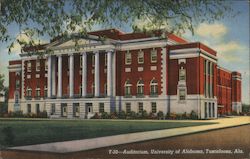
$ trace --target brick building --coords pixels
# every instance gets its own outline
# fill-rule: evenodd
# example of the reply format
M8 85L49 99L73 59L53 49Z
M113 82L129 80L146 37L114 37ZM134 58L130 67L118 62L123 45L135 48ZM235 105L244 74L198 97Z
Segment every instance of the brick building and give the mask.
M222 68L217 65L217 60L216 51L199 42L191 43L173 34L162 33L158 31L153 34L137 33L124 33L115 29L97 31L88 33L88 35L80 40L76 46L74 40L57 37L48 44L23 48L24 52L20 54L21 60L9 61L9 111L23 111L23 113L37 113L41 111L47 111L49 116L54 117L64 117L71 118L75 117L84 118L89 118L96 113L120 111L130 112L131 111L140 112L144 110L154 113L161 111L165 114L169 112L181 113L195 111L200 119L217 118L217 114L229 114L233 111L241 112L241 74L237 72L232 72Z

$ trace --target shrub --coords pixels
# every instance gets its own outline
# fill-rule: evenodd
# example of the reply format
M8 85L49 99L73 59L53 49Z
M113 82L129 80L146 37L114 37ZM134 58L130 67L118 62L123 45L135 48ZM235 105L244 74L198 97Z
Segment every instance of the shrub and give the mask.
M47 112L45 111L41 112L40 111L37 115L38 118L47 118L48 116L47 117Z
M157 117L154 113L150 112L148 118L149 119L157 119Z
M113 119L118 119L118 116L116 112L112 112L110 115L110 118Z
M89 119L100 119L101 118L98 113L95 113L94 116L93 116Z
M104 112L101 114L101 118L104 119L110 119L110 115L106 112Z
M197 114L193 109L190 114L190 118L194 120L198 119L198 115Z
M170 119L175 120L177 116L178 115L174 112L172 113L170 113Z
M130 112L126 114L126 119L136 119L137 118L137 114L133 111Z
M182 115L181 119L188 119L188 116L186 112L185 111Z
M164 118L164 113L161 111L160 110L157 114L157 118L160 120L163 120Z
M118 113L118 118L121 119L126 119L126 115L125 111L122 111Z
M13 128L11 127L5 127L2 129L2 133L4 134L4 141L6 146L10 146L13 145L15 137L13 133Z
M141 114L142 119L147 119L148 118L148 114L146 110L143 110L143 112Z

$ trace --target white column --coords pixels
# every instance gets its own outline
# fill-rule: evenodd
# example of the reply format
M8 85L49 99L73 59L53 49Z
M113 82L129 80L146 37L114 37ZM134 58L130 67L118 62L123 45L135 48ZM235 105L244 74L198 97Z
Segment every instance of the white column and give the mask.
M47 87L48 95L47 93L48 98L51 98L51 56L48 56L48 68L47 83Z
M62 97L62 56L60 55L58 55L58 85L57 89L58 87L57 93L57 97L60 98Z
M107 96L112 96L112 51L108 51L107 54Z
M210 62L210 93L209 91L210 95L210 98L213 98L212 93L213 95L212 90L213 83L212 78L213 74L212 73L212 62Z
M209 63L207 59L206 62L206 91L205 89L206 93L206 97L208 97L209 96L208 91L208 65Z
M100 93L99 91L100 89L99 82L100 84L99 73L99 52L94 52L95 56L95 97L99 97Z
M56 94L56 78L55 74L56 76L55 72L56 74L56 69L55 65L56 61L56 57L52 56L54 57L51 57L51 72L52 84L52 88L51 86L52 90L52 96L55 96Z
M69 58L70 58L69 63L69 67L70 71L69 69L70 73L69 71L70 74L69 81L69 96L72 97L74 96L74 56L72 53Z
M87 93L87 53L85 52L83 52L82 57L82 97L85 97Z

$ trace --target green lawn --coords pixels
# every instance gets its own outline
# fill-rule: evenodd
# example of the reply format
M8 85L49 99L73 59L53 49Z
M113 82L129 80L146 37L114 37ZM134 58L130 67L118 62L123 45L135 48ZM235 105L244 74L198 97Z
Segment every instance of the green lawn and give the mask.
M10 119L0 119L0 145L7 145L4 139L6 136L2 131L4 127L11 127L14 135L14 142L10 145L15 146L36 144L71 140L91 138L106 136L121 134L154 130L175 128L179 127L194 126L209 124L212 123L198 122L172 122L152 121L154 122L146 121L123 121L119 120L115 121L103 120L44 120Z

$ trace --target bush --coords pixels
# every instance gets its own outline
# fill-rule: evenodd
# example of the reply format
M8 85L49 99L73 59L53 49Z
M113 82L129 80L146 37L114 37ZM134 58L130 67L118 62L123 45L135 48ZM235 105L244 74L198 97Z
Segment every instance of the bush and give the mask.
M126 115L125 111L122 111L118 113L118 118L121 119L126 119Z
M12 127L5 127L2 129L2 133L4 134L4 143L5 141L4 145L6 146L10 146L13 145L15 137L13 133L13 131Z
M95 113L94 116L93 116L89 119L100 119L101 118L98 113Z
M149 119L157 119L157 117L154 113L150 112L148 118Z
M190 118L194 120L198 119L198 115L197 114L193 109L190 114Z
M136 119L137 118L137 114L133 111L132 111L128 113L127 114L126 118L129 119Z
M171 115L170 116L169 115L170 119L175 120L177 118L177 114L174 112L169 114Z
M110 115L110 118L113 119L118 119L118 116L116 112L112 112Z
M160 110L157 114L157 118L160 120L163 120L164 118L164 113L161 111Z
M47 112L45 111L41 112L40 111L37 115L38 118L47 118L48 116L47 117Z
M106 112L104 112L101 114L101 118L104 119L110 119L110 115Z
M148 114L146 110L143 110L142 114L141 115L142 119L147 119L148 118Z

